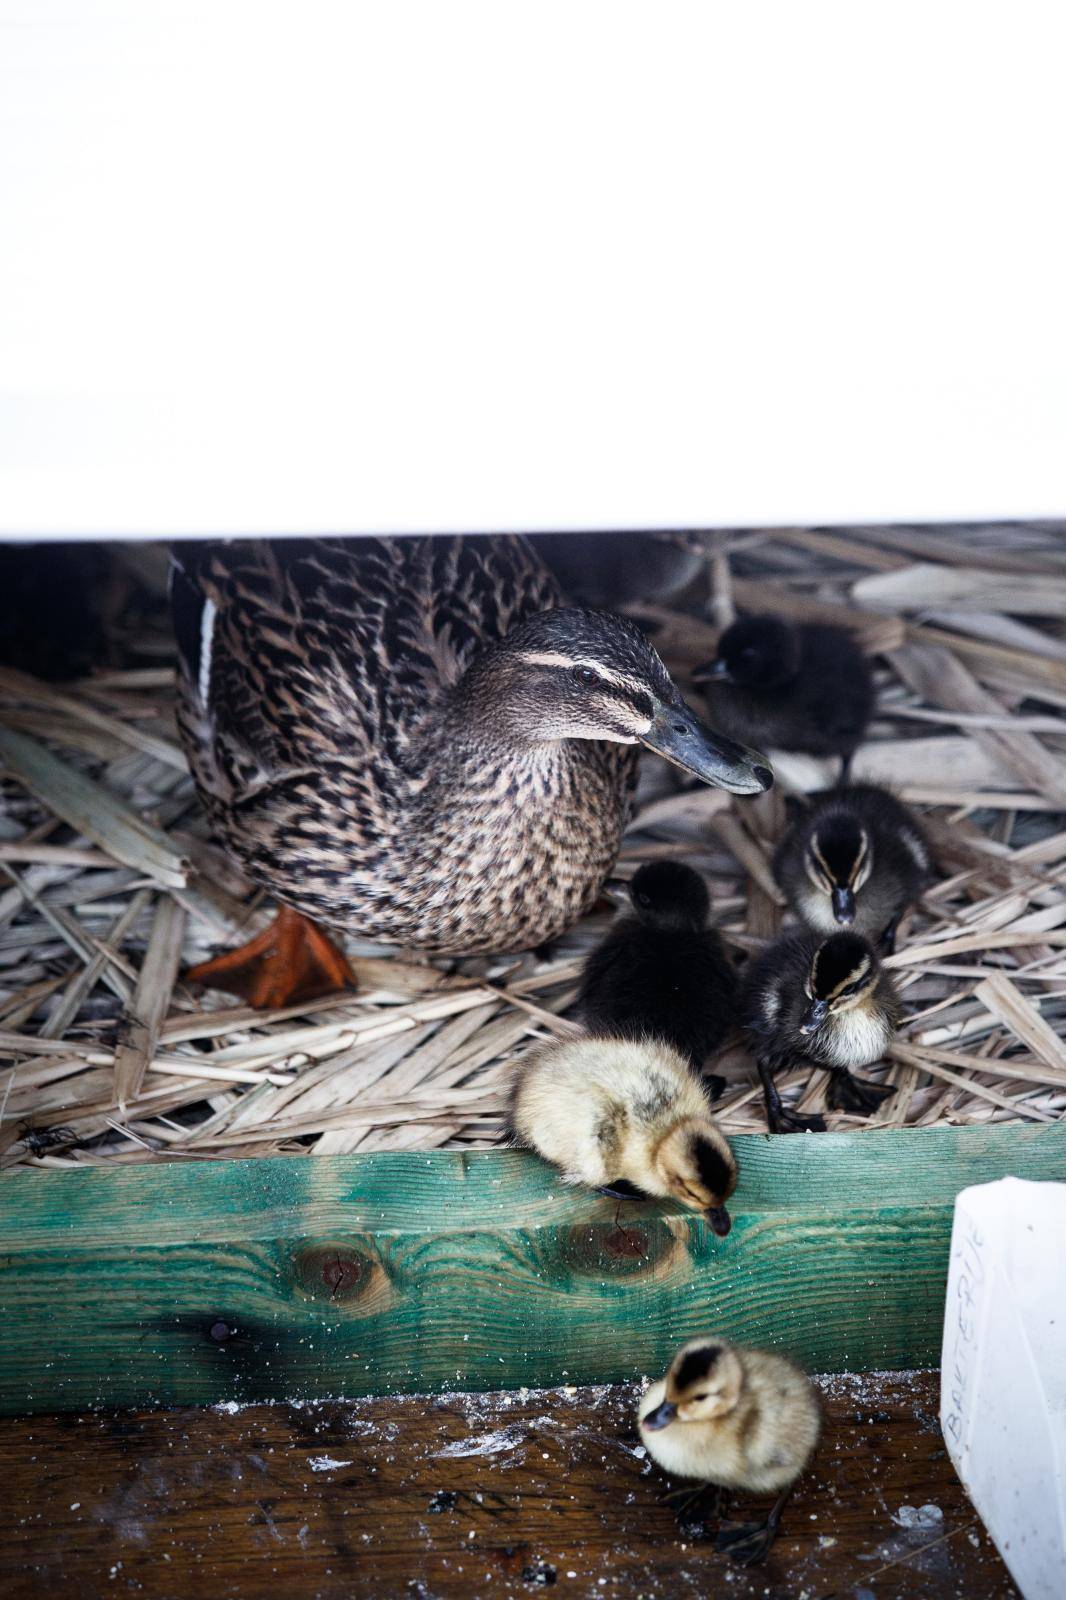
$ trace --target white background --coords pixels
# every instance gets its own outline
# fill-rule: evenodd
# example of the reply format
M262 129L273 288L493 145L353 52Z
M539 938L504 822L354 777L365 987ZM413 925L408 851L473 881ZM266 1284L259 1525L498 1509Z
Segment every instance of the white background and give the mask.
M1066 513L1066 312L1062 6L1055 4L860 3L525 0L277 4L0 0L0 532L131 533L681 525L1038 515Z

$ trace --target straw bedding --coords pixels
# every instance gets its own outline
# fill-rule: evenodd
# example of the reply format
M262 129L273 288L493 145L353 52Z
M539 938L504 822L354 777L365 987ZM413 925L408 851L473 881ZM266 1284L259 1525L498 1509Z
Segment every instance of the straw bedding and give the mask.
M7 1167L495 1145L502 1137L506 1082L513 1060L540 1040L567 1032L581 956L608 926L609 915L591 916L545 953L429 965L400 951L352 942L359 993L264 1015L191 990L180 980L183 967L263 927L273 908L210 842L177 741L173 718L172 650L162 588L163 552L142 547L115 552L109 626L115 667L61 688L3 670L0 685L0 1161ZM704 572L671 606L632 605L682 685L738 607L851 624L876 662L880 708L853 777L890 784L924 816L941 876L903 925L892 966L907 1014L888 1059L867 1073L897 1090L870 1121L826 1111L830 1128L1060 1120L1066 1113L1066 525L1043 523L958 528L794 529L691 535L705 550ZM627 876L643 861L677 854L707 875L717 925L736 953L752 951L780 928L783 913L768 865L784 818L784 792L818 789L836 777L831 764L783 754L774 758L778 787L752 802L703 788L680 789L674 772L649 756L618 872ZM713 1065L729 1084L716 1112L727 1133L766 1128L752 1061L735 1035ZM779 1079L785 1101L825 1113L825 1073L801 1065Z

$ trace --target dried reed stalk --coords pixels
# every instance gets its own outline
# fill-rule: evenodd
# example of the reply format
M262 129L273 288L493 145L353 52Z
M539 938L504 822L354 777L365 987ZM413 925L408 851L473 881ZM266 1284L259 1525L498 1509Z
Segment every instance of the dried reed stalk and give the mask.
M133 663L60 690L0 671L0 758L8 775L0 821L0 1160L6 1168L378 1149L482 1148L503 1137L508 1076L516 1056L567 1032L582 958L611 920L591 915L549 953L432 964L356 940L350 948L359 991L269 1013L186 992L179 967L255 931L271 908L208 838L176 744L166 621L131 632ZM1066 829L1066 631L1047 608L1066 582L1060 529L1020 525L958 534L911 528L791 529L705 535L707 586L671 606L632 605L682 684L739 607L852 626L879 669L878 719L855 764L855 778L889 782L925 814L942 875L907 919L890 966L904 994L905 1022L885 1064L868 1071L896 1089L870 1122L829 1111L830 1127L1060 1120L1066 1113ZM754 951L781 928L784 913L769 862L786 818L783 794L833 783L836 764L781 753L777 789L751 803L699 786L679 792L672 772L649 759L617 872L625 878L643 861L678 855L705 873L718 924L732 949ZM715 1114L729 1133L764 1130L761 1094L744 1042L732 1034L713 1066L728 1082ZM825 1111L825 1074L799 1061L779 1076L783 1097L809 1111Z

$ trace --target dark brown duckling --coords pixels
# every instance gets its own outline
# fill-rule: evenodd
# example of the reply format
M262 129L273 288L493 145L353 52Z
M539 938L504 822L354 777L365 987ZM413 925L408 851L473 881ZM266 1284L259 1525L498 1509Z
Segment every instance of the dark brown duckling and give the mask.
M840 627L818 624L798 624L770 614L741 618L720 636L716 658L693 674L693 681L703 687L709 714L722 731L762 746L841 758L841 781L846 777L855 749L861 744L873 710L875 694L870 666L850 633Z
M849 1069L878 1061L887 1047L900 1017L898 993L869 943L856 934L840 932L825 940L817 933L805 931L783 935L751 961L743 975L740 1008L763 1085L770 1131L825 1131L823 1117L805 1117L785 1109L774 1084L773 1073L799 1058L814 1061L832 1073L827 1096L831 1107L869 1115L894 1089L855 1078Z
M642 865L628 885L634 914L624 916L586 960L578 1002L579 1016L592 1035L638 1038L659 1038L674 1046L699 1072L723 1039L735 1017L736 974L718 934L707 926L711 901L704 878L681 862L665 861ZM721 1092L724 1080L708 1076L705 1081L714 1096Z
M795 821L778 846L773 863L774 875L796 914L811 928L827 935L845 927L879 942L887 953L894 948L896 930L903 912L918 898L931 878L932 854L920 824L909 808L886 790L869 784L837 788L815 797L809 809Z

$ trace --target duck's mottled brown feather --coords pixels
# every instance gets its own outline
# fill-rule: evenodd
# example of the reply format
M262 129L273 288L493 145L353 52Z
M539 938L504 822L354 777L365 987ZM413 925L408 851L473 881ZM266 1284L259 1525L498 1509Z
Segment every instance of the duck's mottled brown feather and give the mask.
M629 811L637 757L633 746L572 739L525 747L493 737L490 717L468 728L452 713L450 693L476 656L525 618L563 603L554 580L523 540L522 539L313 540L184 545L176 553L174 608L182 659L179 717L195 778L217 833L257 881L304 914L346 931L437 951L518 949L559 933L588 907L613 863Z

